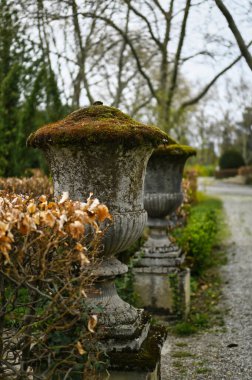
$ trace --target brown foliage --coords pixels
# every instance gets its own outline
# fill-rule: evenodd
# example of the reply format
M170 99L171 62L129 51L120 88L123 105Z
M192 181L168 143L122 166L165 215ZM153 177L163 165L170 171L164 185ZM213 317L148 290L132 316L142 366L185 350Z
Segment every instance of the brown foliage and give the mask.
M215 178L220 179L232 177L236 177L234 176L238 175L238 169L222 169L215 172Z
M240 167L238 170L238 175L247 176L252 176L252 166L242 166L244 167Z
M176 223L174 224L180 225L185 223L187 218L190 211L191 205L197 201L197 172L194 170L188 170L185 172L185 176L182 181L182 188L184 196L183 202L182 204L176 212Z
M5 378L26 379L31 368L38 379L43 377L50 380L55 374L61 378L75 371L82 373L88 369L91 361L95 351L95 331L97 316L89 313L86 301L86 292L93 282L92 270L97 263L101 235L100 223L110 216L108 209L90 196L86 202L68 200L68 196L65 192L60 200L50 200L44 194L37 199L28 196L12 194L1 191L0 196L0 359L0 374L4 373Z
M10 193L23 194L27 194L35 196L39 196L40 194L44 194L48 195L53 193L53 188L48 177L42 174L41 170L33 170L33 176L20 178L14 177L4 178L0 178L0 190L4 190Z

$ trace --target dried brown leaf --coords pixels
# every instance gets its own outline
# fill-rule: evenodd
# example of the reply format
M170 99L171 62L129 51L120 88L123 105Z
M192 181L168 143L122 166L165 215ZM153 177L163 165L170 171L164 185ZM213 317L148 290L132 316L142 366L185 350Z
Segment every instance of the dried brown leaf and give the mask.
M94 314L90 316L88 322L88 330L93 333L95 332L94 330L97 324L98 320L98 319L97 315Z

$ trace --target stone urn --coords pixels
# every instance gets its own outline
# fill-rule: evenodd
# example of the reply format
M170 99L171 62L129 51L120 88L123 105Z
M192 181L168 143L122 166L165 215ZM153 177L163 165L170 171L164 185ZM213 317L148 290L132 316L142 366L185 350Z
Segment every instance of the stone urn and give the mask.
M150 310L154 313L169 317L188 313L190 296L189 287L189 269L182 269L182 265L184 260L184 254L176 245L172 243L167 234L167 229L170 222L167 217L173 213L181 204L183 200L182 182L183 170L187 159L191 156L195 155L196 151L192 147L176 144L172 144L168 146L160 146L153 153L148 163L144 190L145 194L144 199L144 206L148 214L149 236L141 251L136 254L136 264L134 268L135 276L135 284L136 290L139 294L145 308ZM153 297L147 297L148 291L145 289L149 289Z
M97 310L102 309L98 317L97 331L103 346L109 353L124 350L138 351L149 333L149 325L148 318L142 309L136 309L121 299L116 292L114 281L116 276L127 272L128 268L116 259L115 255L129 247L134 241L140 237L146 223L147 215L143 205L144 183L147 162L154 148L161 144L169 144L172 140L157 127L152 127L139 123L115 108L103 106L101 102L73 112L61 121L44 126L31 135L28 140L28 145L42 149L48 161L53 179L55 196L59 196L67 191L71 199L84 201L89 196L90 192L109 208L113 220L111 225L107 228L104 236L101 254L103 259L102 263L95 272L97 278L94 291L89 294L88 299L89 308L97 314Z

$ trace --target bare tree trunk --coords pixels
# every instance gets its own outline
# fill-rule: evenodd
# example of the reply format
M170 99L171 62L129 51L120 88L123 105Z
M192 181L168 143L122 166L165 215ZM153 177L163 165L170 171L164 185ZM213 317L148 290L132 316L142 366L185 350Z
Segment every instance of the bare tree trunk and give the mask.
M169 87L166 105L166 112L167 110L165 121L164 119L165 124L169 125L170 122L171 112L172 103L177 85L179 69L182 50L186 34L186 29L190 8L191 4L191 0L186 0L186 6L185 6L183 19L181 27L180 35L178 43L177 50L175 56L175 60L173 66L173 71L171 77L170 87Z
M122 76L123 74L123 69L125 64L124 53L127 46L125 39L123 39L121 48L119 54L118 65L117 84L117 88L113 103L113 106L118 108L120 104L123 91L125 87ZM125 27L125 33L128 34L128 29L130 13L130 7L128 7L126 18Z
M73 99L72 103L74 107L80 107L81 85L83 82L89 102L92 104L94 101L93 97L91 93L89 83L86 74L86 59L87 51L89 47L90 38L94 31L96 22L95 19L92 22L89 34L87 38L85 48L83 45L81 32L78 15L77 9L77 5L75 0L71 0L72 12L73 21L75 36L77 52L78 72L74 82L74 90Z
M160 68L161 75L160 76L160 82L158 94L160 98L158 109L158 125L163 129L169 130L169 126L166 123L166 117L167 109L166 111L167 98L169 82L169 77L168 73L169 69L168 59L169 61L168 50L168 46L170 39L171 26L172 18L173 14L174 0L171 0L169 10L167 13L165 11L166 27L164 39L161 48L161 54L162 56ZM155 1L160 6L158 0Z

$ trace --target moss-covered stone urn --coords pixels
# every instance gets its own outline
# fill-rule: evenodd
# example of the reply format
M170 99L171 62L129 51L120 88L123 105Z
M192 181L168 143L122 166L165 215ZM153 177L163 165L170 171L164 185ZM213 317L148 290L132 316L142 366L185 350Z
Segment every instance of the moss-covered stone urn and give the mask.
M28 145L42 149L48 161L53 178L55 195L59 195L68 190L69 197L75 200L85 200L91 191L102 203L107 205L114 221L105 234L102 252L103 262L96 272L99 279L96 283L96 292L90 294L89 303L95 307L101 306L103 311L98 317L98 331L100 326L104 336L104 341L108 347L128 347L135 348L140 346L148 331L142 321L144 312L134 308L122 300L117 294L114 284L114 276L127 272L127 266L121 263L115 258L116 254L128 248L142 233L147 217L143 204L144 186L144 181L147 162L154 148L162 144L172 143L168 136L157 127L152 127L139 123L123 113L118 109L98 104L75 111L61 121L44 126L31 135L28 140Z
M144 193L145 191L144 200L144 206L148 214L149 219L153 218L158 219L163 218L175 211L181 204L183 200L183 193L181 188L184 165L189 157L196 154L196 150L190 147L177 144L170 144L172 145L158 147L153 153L148 163L145 180Z
M184 299L185 308L188 312L188 294L183 296L184 289L188 284L188 270L182 276L180 269L184 260L184 256L180 249L174 244L170 240L167 234L167 228L169 224L167 217L173 213L181 204L183 200L182 182L183 170L187 159L197 153L192 147L176 144L168 145L162 145L155 149L149 160L145 180L144 195L144 206L148 214L148 225L150 228L149 236L141 252L136 254L137 263L134 269L136 274L135 279L136 290L142 297L144 306L154 312L166 315L176 313L175 304L172 300L172 292L180 293L180 299ZM172 290L168 280L167 274L178 274L176 281L179 289ZM152 298L148 298L146 289L152 290ZM145 276L140 274L149 274Z

